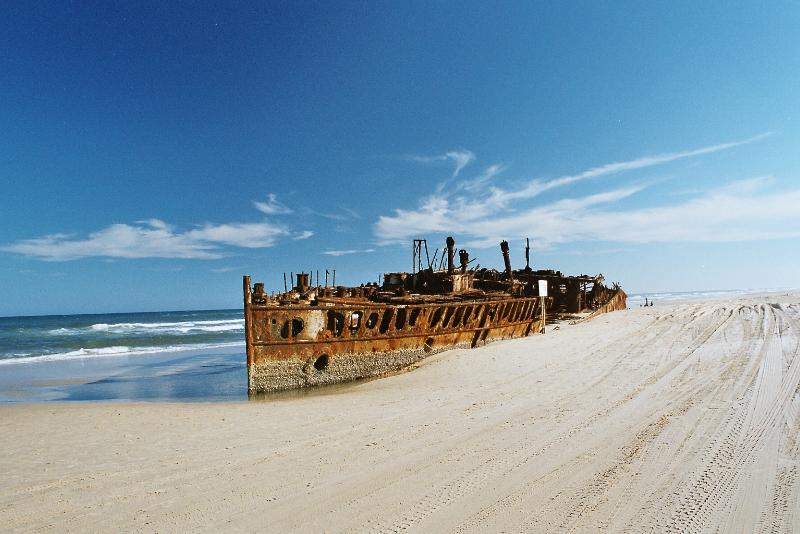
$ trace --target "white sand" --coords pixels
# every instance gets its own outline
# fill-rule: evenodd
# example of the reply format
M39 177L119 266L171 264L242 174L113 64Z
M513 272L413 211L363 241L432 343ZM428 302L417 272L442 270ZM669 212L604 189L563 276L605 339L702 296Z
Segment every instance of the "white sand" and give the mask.
M440 354L414 371L326 394L274 401L226 404L105 404L2 406L0 417L0 530L115 531L348 531L487 532L510 531L800 531L800 294L642 308L610 314L588 323L564 326L540 336Z

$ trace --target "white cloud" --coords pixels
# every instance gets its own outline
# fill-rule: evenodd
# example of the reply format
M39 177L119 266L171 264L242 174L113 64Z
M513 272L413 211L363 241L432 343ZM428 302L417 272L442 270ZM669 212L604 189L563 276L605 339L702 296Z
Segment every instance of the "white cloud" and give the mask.
M273 246L277 238L289 234L285 228L266 222L258 223L230 223L215 225L207 224L199 229L189 231L185 235L193 242L201 243L207 242L245 248L263 248Z
M267 215L275 215L292 213L291 209L283 205L277 201L277 196L273 193L268 193L266 202L258 201L254 201L253 203L256 209Z
M473 179L463 181L456 185L456 190L459 191L464 190L470 192L477 192L483 188L493 179L505 170L505 166L501 164L495 164L486 168L483 172Z
M239 267L221 267L219 268L213 268L212 267L211 272L218 273L226 273L236 271L240 269Z
M314 232L309 230L305 230L295 235L291 238L294 240L302 240L307 239L313 236Z
M308 212L311 215L316 215L328 219L338 221L347 221L359 219L361 218L359 213L352 209L340 205L339 209L343 213L330 213L315 211L309 209Z
M149 218L151 219L141 220L136 222L142 224L149 226L153 228L167 231L171 230L171 226L165 222L159 219L155 218Z
M369 253L374 252L374 249L366 249L362 250L356 249L349 249L347 250L329 250L322 252L322 254L336 257L354 254L361 253Z
M124 258L170 258L193 259L215 259L223 256L222 246L253 248L268 247L274 245L277 239L289 233L285 228L267 222L245 223L207 224L202 227L178 233L169 225L155 218L134 224L113 224L84 238L78 238L65 234L54 234L38 238L23 240L0 248L1 250L50 261L63 261L89 257Z
M501 239L535 237L537 246L592 240L634 243L678 241L733 241L790 237L800 234L799 191L769 191L775 181L770 177L760 177L734 182L716 190L694 192L690 200L668 206L628 208L615 204L645 189L643 185L613 189L603 193L569 198L531 206L531 199L545 191L589 179L713 153L754 142L772 134L767 133L749 139L690 150L665 153L594 167L582 172L545 181L533 180L517 188L491 187L487 195L487 184L504 169L501 165L493 165L475 178L458 182L447 190L440 189L421 199L417 209L395 209L393 213L379 217L373 230L380 243L405 242L412 238L430 234L456 232L470 240L470 246L494 246Z
M773 135L772 131L761 134L744 140L704 147L697 149L666 153L643 157L627 161L611 163L591 168L585 171L572 175L566 175L548 181L536 180L530 181L523 187L513 191L507 191L497 188L493 188L489 199L490 203L503 206L511 201L532 198L548 190L586 180L602 176L664 164L674 161L713 153L752 143Z
M698 198L667 206L638 208L626 210L614 209L614 203L638 192L640 187L618 189L595 195L564 199L547 204L517 211L507 216L482 218L460 222L458 232L469 239L468 245L479 247L495 246L501 239L519 239L529 236L534 237L535 246L540 247L580 241L601 241L629 243L676 242L730 242L748 240L800 237L800 190L771 192L752 189L759 184L766 185L768 181L757 179L735 182L717 190L709 191ZM412 231L400 232L392 219L378 222L378 231L388 231L392 241L404 240L430 232L442 233L453 229L440 223L417 227ZM431 220L446 221L451 219L450 211L441 205L429 204L413 215L420 215L419 221Z
M452 150L440 155L432 156L407 156L406 159L421 163L429 163L451 161L454 166L453 177L458 176L462 169L475 159L474 153L468 150Z

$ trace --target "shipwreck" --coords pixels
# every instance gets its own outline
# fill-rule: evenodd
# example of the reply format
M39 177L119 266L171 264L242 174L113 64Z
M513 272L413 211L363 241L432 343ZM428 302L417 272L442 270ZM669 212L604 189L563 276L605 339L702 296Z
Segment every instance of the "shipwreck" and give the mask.
M243 279L248 391L253 394L334 383L380 375L405 368L436 352L461 347L476 347L495 340L523 337L542 332L546 321L569 315L582 314L583 318L626 308L626 295L619 285L605 286L603 275L568 276L554 270L535 270L530 267L530 245L525 246L526 267L522 269L512 269L508 242L500 242L504 267L502 271L474 265L467 250L458 250L458 265L454 239L448 237L440 255L438 249L431 255L425 239L413 240L412 271L384 273L382 283L368 283L355 287L337 286L334 278L331 286L327 270L324 283L310 272L291 273L292 287L288 287L284 273L284 292L267 294L262 283L251 284L250 275Z

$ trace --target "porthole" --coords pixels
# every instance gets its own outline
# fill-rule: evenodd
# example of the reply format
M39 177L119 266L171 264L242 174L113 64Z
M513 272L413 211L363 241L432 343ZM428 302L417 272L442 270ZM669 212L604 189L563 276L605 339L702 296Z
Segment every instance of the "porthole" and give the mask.
M329 356L325 354L322 354L315 360L313 366L318 371L324 371L328 367L329 363Z

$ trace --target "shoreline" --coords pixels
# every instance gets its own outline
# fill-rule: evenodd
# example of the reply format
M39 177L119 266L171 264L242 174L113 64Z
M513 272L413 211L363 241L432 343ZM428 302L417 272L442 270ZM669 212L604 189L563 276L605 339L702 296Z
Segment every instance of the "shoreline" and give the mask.
M47 355L0 361L0 404L23 404L27 402L134 402L141 400L148 402L223 402L227 400L247 400L246 368L243 341L215 343L211 346L159 347L152 351L145 348L118 353L76 354L69 357L53 358ZM657 301L656 307L756 297L773 298L794 294L797 290L781 289L772 291L751 290L656 293L649 296L672 295ZM131 384L137 384L145 390L152 379L171 383L164 397L146 397L152 393L131 394ZM241 382L235 379L228 379L223 386L215 375L219 370L209 365L225 365L232 375L238 365L243 370ZM205 378L206 386L219 393L205 398L197 391L203 381L203 370L207 371ZM643 294L629 296L629 310L640 309ZM170 376L169 365L180 362L180 368L174 368ZM185 397L175 397L182 391L188 391ZM105 390L102 395L90 391L101 389ZM240 352L240 362L232 355ZM184 312L151 312L157 314ZM186 379L185 389L180 383Z
M107 402L122 403L134 401L218 402L222 400L247 400L244 344L173 351L130 353L20 363L0 366L0 406L7 404L70 402Z
M336 391L261 402L115 402L0 404L0 471L6 474L0 489L0 522L11 530L104 531L250 530L301 531L404 530L477 532L519 530L527 531L800 530L800 459L800 293L788 293L630 309L573 325L562 323L542 336L500 341L475 349L457 349L437 354L412 371L348 386Z

